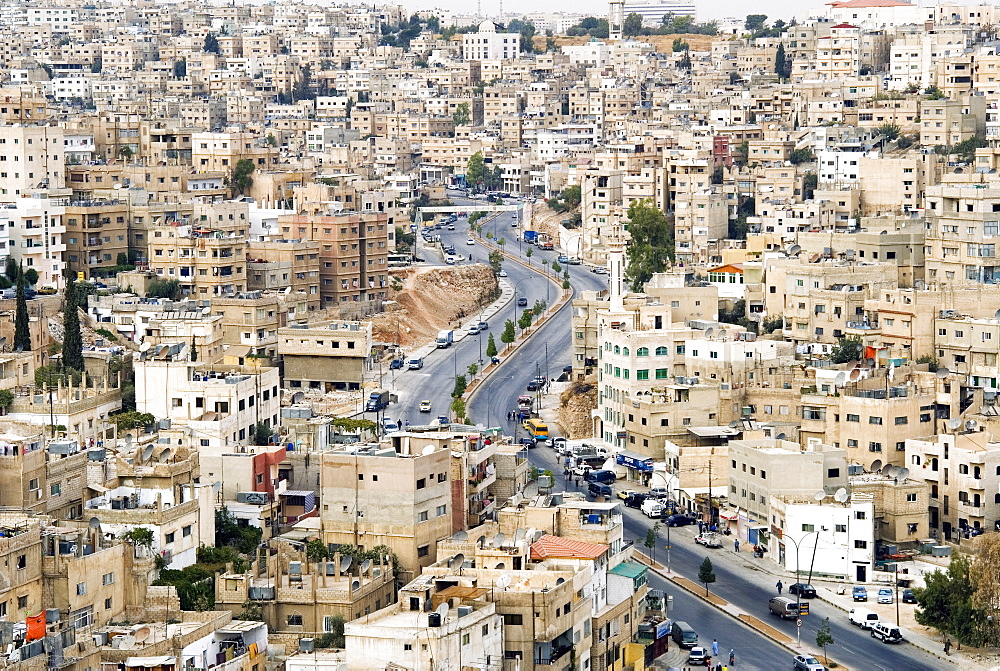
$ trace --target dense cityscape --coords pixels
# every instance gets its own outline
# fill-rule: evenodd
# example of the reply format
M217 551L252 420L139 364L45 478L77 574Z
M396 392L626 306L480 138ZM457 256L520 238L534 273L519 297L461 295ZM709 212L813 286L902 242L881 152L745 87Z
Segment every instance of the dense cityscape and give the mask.
M479 0L457 9L301 2L229 3L61 0L0 5L0 668L12 671L572 671L996 668L1000 663L1000 263L1000 5L847 0L797 7L794 18L678 0L612 0L594 13L567 6L519 12Z

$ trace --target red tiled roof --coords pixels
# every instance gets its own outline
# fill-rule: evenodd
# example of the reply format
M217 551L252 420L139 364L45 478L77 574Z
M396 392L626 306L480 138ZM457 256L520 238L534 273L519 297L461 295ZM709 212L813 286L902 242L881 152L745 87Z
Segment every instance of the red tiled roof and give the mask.
M531 559L536 560L542 560L548 558L563 558L596 559L609 550L609 545L591 543L567 539L557 536L545 534L537 541L531 545Z
M835 28L850 28L855 29L858 27L848 23L844 23L832 27Z

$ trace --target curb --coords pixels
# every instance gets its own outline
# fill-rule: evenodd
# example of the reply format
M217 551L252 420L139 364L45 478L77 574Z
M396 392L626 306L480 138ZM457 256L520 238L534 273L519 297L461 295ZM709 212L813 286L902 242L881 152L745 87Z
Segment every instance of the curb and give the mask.
M698 598L702 601L754 632L765 637L794 654L802 654L803 650L794 648L787 642L779 639L762 630L753 627L747 622L723 607L707 599L698 591L693 591L660 568L661 564L655 563L644 553L633 548L633 557L673 585ZM850 671L849 667L837 661L837 668L846 671Z

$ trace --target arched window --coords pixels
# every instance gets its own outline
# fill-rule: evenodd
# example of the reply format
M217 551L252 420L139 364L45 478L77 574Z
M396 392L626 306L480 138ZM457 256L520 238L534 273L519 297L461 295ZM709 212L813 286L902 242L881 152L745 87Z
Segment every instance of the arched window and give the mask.
M648 356L649 352L648 348L644 347L637 348L636 355L638 357Z
M658 357L659 356L667 355L668 351L666 346L661 346L656 348L655 353Z
M623 347L622 350L622 355L627 356L629 355L629 348L627 347Z
M614 347L614 354L620 354L620 347L616 345Z

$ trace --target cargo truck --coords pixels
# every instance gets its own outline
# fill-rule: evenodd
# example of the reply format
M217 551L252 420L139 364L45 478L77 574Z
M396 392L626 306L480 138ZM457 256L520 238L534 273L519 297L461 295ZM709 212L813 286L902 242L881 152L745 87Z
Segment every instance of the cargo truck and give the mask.
M371 392L365 407L365 412L377 412L388 407L389 403L389 392L384 390L379 389Z
M436 341L437 348L447 348L453 344L454 334L453 330L443 330L439 332Z

